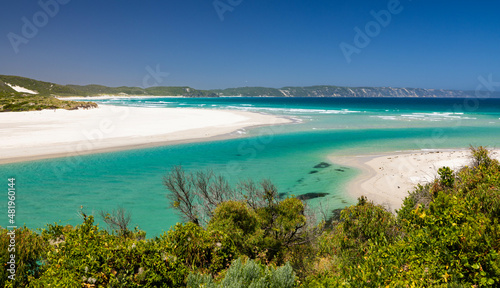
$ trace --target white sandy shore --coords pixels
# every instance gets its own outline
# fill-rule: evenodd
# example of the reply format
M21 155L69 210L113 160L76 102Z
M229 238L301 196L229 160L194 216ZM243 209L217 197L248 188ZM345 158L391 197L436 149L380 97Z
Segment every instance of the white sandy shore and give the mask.
M338 157L331 156L330 160L336 163L357 168L361 170L361 174L347 186L347 190L350 195L356 198L364 195L370 200L377 204L381 204L391 211L394 211L400 208L404 199L413 188L418 184L422 184L429 183L437 177L437 170L443 166L447 166L454 170L470 164L470 151L466 149L462 150L450 150L442 149L433 151L411 151L396 153L389 153L381 155L348 156ZM491 156L500 160L500 150L492 150Z
M291 123L291 120L274 116L248 112L221 110L211 110L183 108L146 108L100 105L99 108L87 110L51 110L24 112L8 112L0 113L0 164L31 160L127 149L155 146L164 144L188 142L211 137L236 137L239 133L228 134L247 127Z

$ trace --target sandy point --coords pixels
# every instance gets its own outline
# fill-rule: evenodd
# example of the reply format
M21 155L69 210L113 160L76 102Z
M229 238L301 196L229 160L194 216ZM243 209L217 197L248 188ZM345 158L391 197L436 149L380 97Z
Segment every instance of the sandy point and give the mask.
M382 205L393 212L401 207L403 201L410 191L412 191L417 184L425 184L431 182L438 176L437 171L440 168L446 166L454 170L470 164L471 160L471 153L469 149L438 149L434 150L418 150L377 154L373 155L343 156L339 157L333 156L329 157L330 161L343 165L353 167L359 169L360 173L354 180L350 182L346 188L349 195L354 198L365 196L374 203ZM490 155L494 158L500 160L500 149L492 149Z
M292 123L291 119L258 113L229 110L195 109L189 108L150 108L121 106L99 105L99 108L86 110L50 110L23 112L5 112L0 114L0 164L42 159L149 147L190 142L242 137L241 133L242 129L251 127Z

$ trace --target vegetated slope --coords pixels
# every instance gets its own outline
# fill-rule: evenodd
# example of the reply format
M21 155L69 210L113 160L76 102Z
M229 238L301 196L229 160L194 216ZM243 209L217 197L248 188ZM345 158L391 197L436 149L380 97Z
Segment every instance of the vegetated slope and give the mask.
M288 96L284 94L279 90L275 88L259 87L241 87L237 88L233 88L221 89L211 90L220 96L262 96L279 97Z
M119 87L109 87L101 85L62 85L16 76L10 76L0 75L0 96L15 92L6 83L26 88L37 92L41 95L68 96L88 96L111 95L125 96L129 95L160 96L208 97L231 96L240 96L295 97L474 97L484 95L491 97L500 97L500 92L479 91L477 96L475 91L436 89L406 88L380 87L347 87L327 85L321 85L302 87L297 87L289 86L281 88L257 87L244 87L221 89L204 90L196 89L186 86L179 87L173 86L156 86L147 88L123 86Z
M323 85L321 86L295 87L284 87L281 89L282 93L295 97L464 97L470 95L469 92L458 90L444 90L430 89L408 88L376 87L347 87Z
M490 158L485 148L471 148L473 154L470 165L456 171L443 167L438 170L439 178L426 185L419 185L408 196L395 216L363 197L358 200L358 204L341 211L341 217L330 232L324 234L319 241L320 248L308 277L308 287L336 287L340 286L355 287L500 287L500 163Z
M56 95L61 96L84 96L81 91L77 90L65 85L61 85L49 82L40 81L24 77L14 76L0 75L0 91L5 92L14 92L16 91L7 85L7 83L13 85L22 87L36 92L42 96ZM10 90L4 88L6 87L10 88Z
M189 87L185 86L181 87L169 86L157 86L153 87L145 88L145 92L149 95L160 96L174 96L197 97L217 97L217 94L212 91L208 90L199 90Z
M48 82L39 81L24 77L0 75L0 112L6 112L27 111L49 109L65 109L72 110L80 108L93 108L97 107L97 104L89 102L85 102L65 101L57 99L52 95L83 95L78 91L66 86ZM25 92L19 92L10 86L16 86L33 91L37 94Z

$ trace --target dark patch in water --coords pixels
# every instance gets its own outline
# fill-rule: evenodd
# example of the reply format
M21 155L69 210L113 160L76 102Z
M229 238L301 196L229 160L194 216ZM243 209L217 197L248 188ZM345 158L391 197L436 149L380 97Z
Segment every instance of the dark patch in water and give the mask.
M318 164L313 167L314 168L326 168L331 166L331 164L324 162L322 162Z
M304 180L304 178L300 178L302 179L297 180L297 183L302 183Z
M313 170L308 173L310 174L314 174L320 172L316 170Z
M282 192L284 193L279 193L279 195L278 195L280 199L282 199L286 197L288 193L286 192Z
M335 169L335 171L344 172L346 171L343 169Z
M331 215L328 219L326 219L325 223L327 228L332 228L334 223L338 222L342 219L340 218L341 214L341 211L344 209L342 208L338 209L336 209L332 210Z
M236 154L236 156L243 156L240 154Z
M324 197L330 194L328 193L321 193L311 192L313 193L308 193L301 195L297 196L296 198L300 200L308 200L316 198Z
M348 202L344 200L340 201L344 204L347 204Z

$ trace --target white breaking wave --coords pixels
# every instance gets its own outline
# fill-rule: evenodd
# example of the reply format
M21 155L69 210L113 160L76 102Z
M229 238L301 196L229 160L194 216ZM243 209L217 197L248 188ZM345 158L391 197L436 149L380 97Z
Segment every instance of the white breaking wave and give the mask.
M224 108L233 109L248 111L255 111L260 112L264 111L271 112L292 113L308 114L312 113L317 114L315 113L326 114L341 114L358 113L362 113L362 111L354 111L346 109L338 110L316 109L291 108L279 108L257 107L252 107L232 106L228 106Z
M396 115L386 115L370 116L386 120L404 120L433 121L457 120L474 120L478 118L463 116L464 113L442 112L434 112L430 113L416 112L416 113Z

